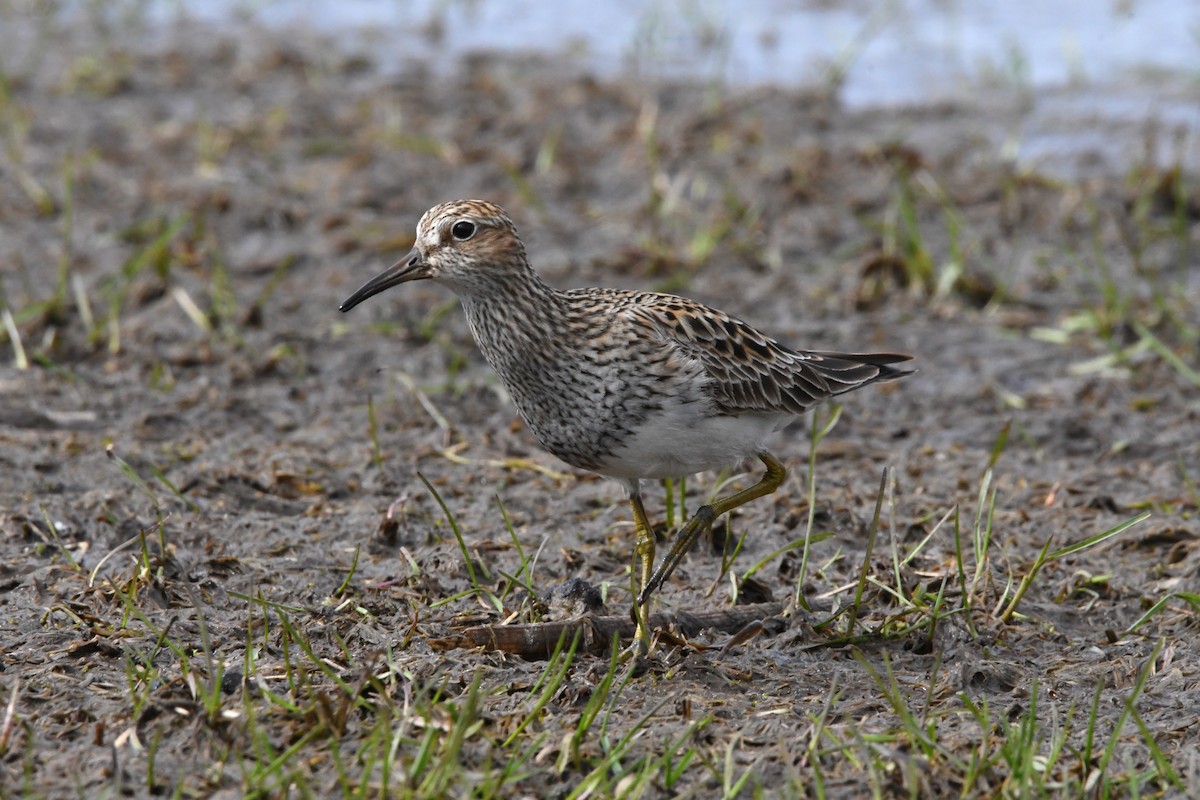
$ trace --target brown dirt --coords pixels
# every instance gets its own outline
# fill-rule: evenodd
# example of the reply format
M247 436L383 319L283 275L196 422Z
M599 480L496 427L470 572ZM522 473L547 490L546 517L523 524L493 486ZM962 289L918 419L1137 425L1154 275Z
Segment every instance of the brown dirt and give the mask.
M418 64L386 77L360 59L266 34L179 31L150 47L135 35L61 27L52 47L10 49L1 101L9 153L0 186L2 290L34 365L17 370L6 339L0 385L0 707L18 697L0 745L0 789L67 796L119 785L144 793L148 753L130 742L155 743L159 788L239 794L238 765L211 766L239 723L203 721L173 652L159 647L155 662L166 677L136 709L126 680L137 654L155 651L156 631L245 670L248 631L258 631L258 671L275 675L283 662L257 598L281 605L327 663L353 678L385 647L413 680L459 694L481 675L484 719L500 742L533 701L527 693L545 665L470 650L436 651L428 643L465 619L498 623L503 617L469 597L434 606L471 586L459 547L420 473L440 492L494 591L521 565L498 505L502 504L525 553L539 552L531 579L539 591L575 576L607 589L611 611L626 610L632 527L618 485L569 470L536 448L474 346L450 295L434 285L409 285L342 316L337 303L409 245L417 217L434 202L476 195L504 204L524 235L534 262L554 284L668 288L721 306L799 347L912 352L919 375L848 397L842 421L818 451L816 526L832 536L814 544L804 593L813 609L730 651L666 649L625 689L612 727L619 735L665 699L640 747L652 752L710 714L696 744L719 765L732 742L740 770L753 763L764 788L807 779L806 739L818 714L843 735L900 728L872 673L891 669L903 697L939 718L939 746L966 756L986 738L963 700L986 701L996 718L1019 719L1036 684L1040 712L1070 718L1076 748L1099 685L1098 728L1105 743L1156 643L1165 642L1137 708L1167 758L1185 777L1198 760L1196 613L1174 603L1132 634L1125 630L1167 592L1200 592L1200 531L1196 519L1200 453L1198 389L1149 349L1087 369L1138 334L1119 318L1111 337L1039 335L1104 306L1099 276L1109 269L1131 309L1195 367L1196 346L1171 332L1197 330L1196 196L1169 203L1175 177L1138 159L1063 182L1003 162L995 134L1020 122L1019 101L849 113L828 96L783 89L729 90L594 79L537 59L475 57L452 72ZM906 553L953 507L969 532L994 442L1011 426L996 467L993 559L974 611L946 618L933 635L884 636L900 609L887 593L869 588L863 602L864 642L824 648L834 631L812 627L852 599L883 467L895 468L896 488L870 563L876 580L893 586L892 545ZM736 573L804 534L806 422L778 441L791 475L781 492L736 514L733 533L748 532ZM897 279L921 254L892 241L904 175L911 175L921 242L935 266L961 252L965 276L940 295ZM1024 576L1047 539L1059 547L1112 527L1146 508L1154 516L1108 543L1048 564L1008 624L993 613L1010 576ZM730 583L710 550L691 554L660 596L664 609L728 608ZM581 655L541 724L554 744L577 722L578 700L606 669L605 659ZM959 795L917 752L896 752L883 795ZM902 574L908 590L955 580L953 529L946 523ZM91 338L74 294L48 308L63 263L102 317L119 294L119 346L102 320ZM758 572L759 593L787 600L800 563L794 550ZM554 772L552 752L520 789L531 794L562 795L581 775ZM1138 770L1150 763L1144 740L1128 722L1110 769ZM830 796L855 796L861 781L839 760L826 776ZM696 766L686 785L702 795L719 785L717 774ZM701 503L715 483L710 475L688 482L690 508ZM312 786L333 787L334 764L312 761ZM996 790L1006 774L1000 763L966 793ZM208 331L184 313L183 293L207 313ZM138 576L141 531L157 574ZM381 466L372 446L369 402L378 422ZM119 456L145 481L149 494L120 469ZM230 681L230 696L267 687ZM504 758L479 746L466 761Z

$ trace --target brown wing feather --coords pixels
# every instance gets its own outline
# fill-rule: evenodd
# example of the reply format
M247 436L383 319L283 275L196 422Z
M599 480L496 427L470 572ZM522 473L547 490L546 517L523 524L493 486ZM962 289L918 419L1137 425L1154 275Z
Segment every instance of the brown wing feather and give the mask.
M756 411L800 414L826 399L876 381L898 378L908 373L890 365L910 360L910 356L889 353L859 354L800 351L793 350L764 335L746 323L693 301L669 295L638 294L636 303L628 309L632 315L700 362L713 380L713 389L718 406L724 411L732 414Z

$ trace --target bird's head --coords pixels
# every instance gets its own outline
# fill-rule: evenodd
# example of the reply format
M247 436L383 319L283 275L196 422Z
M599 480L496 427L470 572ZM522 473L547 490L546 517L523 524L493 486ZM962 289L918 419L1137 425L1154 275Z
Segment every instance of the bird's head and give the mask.
M475 296L500 288L510 279L521 277L529 268L523 245L512 222L502 208L489 202L477 200L461 200L438 205L426 212L418 223L415 244L407 256L366 283L341 304L340 310L346 312L364 300L395 285L417 280L430 279L447 286L461 296Z

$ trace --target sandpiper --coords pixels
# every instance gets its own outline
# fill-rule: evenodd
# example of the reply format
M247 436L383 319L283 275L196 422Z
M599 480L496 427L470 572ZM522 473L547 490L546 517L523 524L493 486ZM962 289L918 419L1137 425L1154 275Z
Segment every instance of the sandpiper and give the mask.
M513 222L497 204L465 199L435 206L422 216L411 253L361 287L339 307L344 312L389 287L424 278L446 286L460 298L476 343L509 392L522 418L541 446L570 465L617 479L626 486L637 532L634 602L638 644L647 651L651 636L646 624L648 600L717 517L750 501L775 492L787 475L783 464L765 449L766 439L819 402L867 384L910 374L892 366L911 357L892 353L852 354L792 350L722 311L670 294L597 288L560 291L550 286L532 269ZM767 471L757 484L702 506L679 531L662 563L655 569L655 539L642 502L642 481L723 468L751 457L760 458Z

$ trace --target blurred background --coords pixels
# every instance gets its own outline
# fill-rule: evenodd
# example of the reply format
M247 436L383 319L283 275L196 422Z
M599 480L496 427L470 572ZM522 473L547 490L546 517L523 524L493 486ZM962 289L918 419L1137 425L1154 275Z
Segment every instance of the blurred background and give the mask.
M160 23L181 16L226 23L250 19L272 27L287 27L373 39L375 54L386 64L417 58L454 56L478 50L532 51L562 55L609 77L624 69L659 76L703 78L739 84L806 85L834 81L850 107L950 100L993 84L1036 90L1088 85L1150 86L1165 73L1200 69L1200 6L1168 0L1012 0L1003 4L957 0L623 0L607 3L566 0L552 4L521 0L284 0L256 2L217 0L206 2L158 2L149 9Z
M830 90L846 107L861 109L977 99L980 92L1024 93L1032 111L1013 144L1015 157L1050 160L1083 146L1118 161L1128 142L1078 128L1089 119L1109 124L1157 119L1168 137L1172 127L1200 128L1200 107L1190 95L1200 74L1200 4L1167 0L1014 0L993 3L970 0L645 0L535 2L525 0L130 0L124 2L4 3L0 6L41 6L63 17L100 14L116 24L142 28L150 45L182 22L202 22L233 30L253 25L344 44L347 52L367 53L384 72L419 61L448 70L469 53L537 53L603 78L627 77L692 79L729 87L769 85ZM1198 163L1200 146L1163 154L1163 163ZM33 42L9 19L6 49Z

